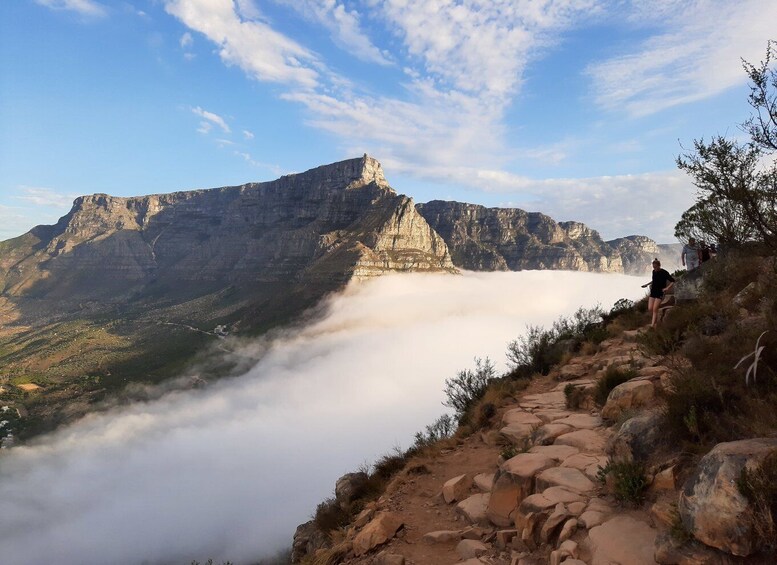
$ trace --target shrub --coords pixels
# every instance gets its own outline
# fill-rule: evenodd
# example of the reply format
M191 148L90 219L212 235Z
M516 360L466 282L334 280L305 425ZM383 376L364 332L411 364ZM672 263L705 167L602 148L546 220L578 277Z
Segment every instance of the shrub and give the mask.
M569 318L561 317L555 321L550 329L529 325L525 334L508 344L507 358L512 367L510 375L514 378L529 378L536 374L546 375L552 367L560 362L565 353L577 350L582 342L587 340L600 344L607 336L602 320L603 311L597 306L589 309L580 308Z
M451 437L455 431L455 424L453 419L449 414L445 414L436 419L431 425L427 425L424 432L419 431L415 435L414 449L420 449L429 446L443 439Z
M597 476L603 483L607 482L607 475L611 476L612 486L615 496L621 503L637 506L644 500L644 493L647 488L648 484L645 474L645 467L640 463L629 461L619 461L609 460L607 464L604 468L600 468Z
M496 376L495 368L489 357L484 360L476 357L475 361L476 367L475 371L467 370L460 371L457 376L451 379L446 379L444 391L447 399L443 404L455 410L460 424L465 423L470 409L485 393L490 383Z
M317 529L330 536L332 532L348 524L352 515L340 506L334 497L330 497L317 505L316 511L313 519Z
M636 370L632 368L626 369L610 365L603 376L598 379L596 385L594 392L594 400L600 407L605 404L610 393L615 387L636 377L638 374Z
M578 409L582 406L584 401L589 395L588 391L581 387L570 384L567 384L564 389L566 403L566 407L570 409Z

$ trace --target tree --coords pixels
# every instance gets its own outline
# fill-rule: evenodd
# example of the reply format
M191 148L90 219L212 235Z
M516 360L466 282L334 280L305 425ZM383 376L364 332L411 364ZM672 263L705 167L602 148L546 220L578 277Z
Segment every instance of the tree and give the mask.
M767 57L757 66L743 60L743 66L751 82L748 101L755 112L740 126L750 137L750 141L743 143L716 136L709 142L695 139L693 149L677 157L677 166L691 176L698 190L697 201L683 216L675 228L675 235L683 242L692 237L702 240L714 240L731 246L751 241L761 242L772 250L777 250L777 161L772 155L777 149L777 70L769 67L777 57L777 42L771 40L767 46Z

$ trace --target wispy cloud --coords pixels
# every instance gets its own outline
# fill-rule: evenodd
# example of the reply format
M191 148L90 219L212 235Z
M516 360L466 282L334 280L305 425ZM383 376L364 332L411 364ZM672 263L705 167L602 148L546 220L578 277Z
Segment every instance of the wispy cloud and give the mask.
M92 0L33 0L38 4L56 10L72 11L87 17L102 17L108 14L105 7L101 4Z
M250 131L246 130L242 130L243 135L246 140L250 140L254 139L255 135Z
M213 124L214 124L221 128L226 133L231 133L230 128L222 117L214 113L205 110L198 106L191 109L192 113L206 120L200 124L199 132L207 134L210 131Z
M74 194L64 194L53 189L44 187L35 187L22 185L16 188L16 194L11 196L13 199L39 206L62 208L68 207L72 205L73 201L78 195Z
M335 0L275 0L294 9L301 15L320 24L329 31L334 42L355 57L361 60L382 65L389 65L393 64L390 56L376 47L361 28L361 15L354 9L348 10L343 3Z
M192 36L190 32L185 32L181 37L179 41L181 48L186 49L190 48L193 45L194 41Z
M592 80L597 102L606 108L618 111L624 110L633 116L644 116L671 107L707 98L746 81L746 76L742 70L741 58L752 61L760 61L765 51L766 39L774 35L774 23L777 19L777 3L752 0L733 2L726 0L704 0L696 2L687 2L683 0L665 0L661 2L633 0L630 16L635 25L658 26L661 31L649 37L633 49L589 66L587 73Z

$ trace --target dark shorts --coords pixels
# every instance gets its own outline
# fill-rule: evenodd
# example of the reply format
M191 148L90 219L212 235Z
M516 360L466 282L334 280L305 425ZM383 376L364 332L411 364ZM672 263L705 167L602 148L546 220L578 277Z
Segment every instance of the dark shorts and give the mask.
M651 298L656 298L660 299L664 297L664 292L662 291L655 292L651 290L650 295Z

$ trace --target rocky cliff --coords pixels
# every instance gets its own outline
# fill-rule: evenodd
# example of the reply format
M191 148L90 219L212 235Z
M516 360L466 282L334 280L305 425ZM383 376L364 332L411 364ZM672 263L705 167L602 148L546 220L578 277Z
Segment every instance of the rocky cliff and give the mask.
M492 208L457 202L434 201L417 205L419 212L442 237L448 245L455 265L468 270L506 270L553 269L604 272L625 272L619 251L603 241L597 232L578 222L556 222L550 217L540 213L531 213L518 209Z
M188 285L195 294L204 289L233 284L297 281L319 282L346 281L352 276L372 276L391 271L419 270L453 271L445 244L417 213L410 198L397 194L387 183L377 160L364 156L263 183L124 199L101 194L77 198L70 212L54 227L39 227L19 239L0 262L0 287L6 296L35 296L69 300L102 299L123 300L153 290L149 285L167 284L185 293Z

